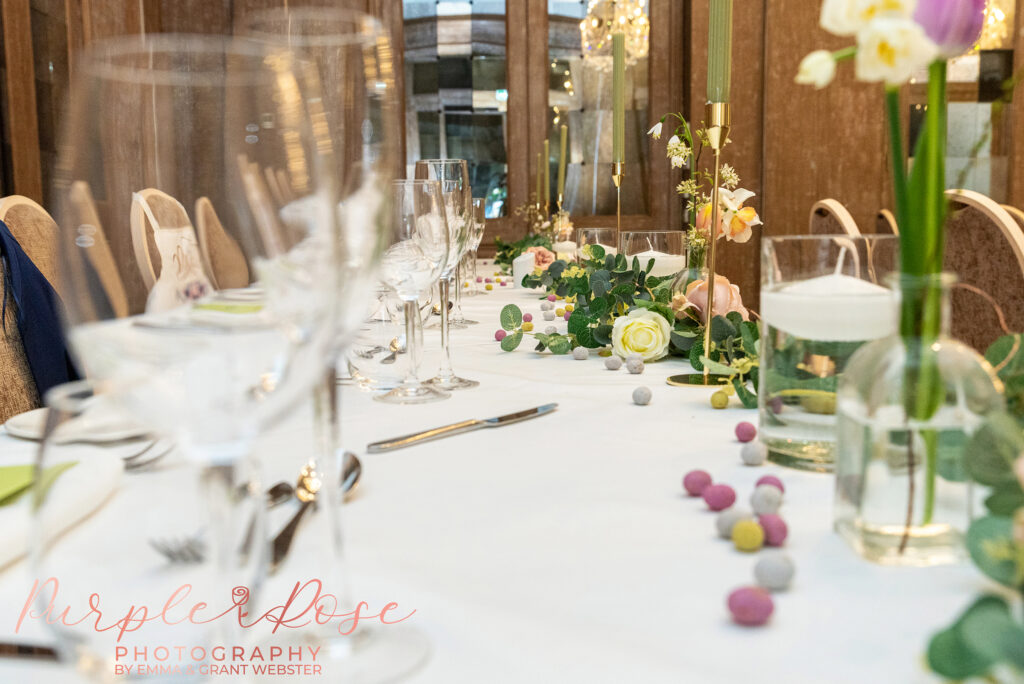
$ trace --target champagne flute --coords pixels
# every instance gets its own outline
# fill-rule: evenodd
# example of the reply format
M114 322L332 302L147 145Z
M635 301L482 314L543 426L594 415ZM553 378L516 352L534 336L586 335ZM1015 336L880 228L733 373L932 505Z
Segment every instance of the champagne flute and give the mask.
M465 259L466 265L469 269L470 274L469 279L470 287L465 294L472 296L480 294L480 288L477 282L478 274L477 253L486 228L486 198L472 198L473 227L470 236L470 248Z
M471 388L479 385L478 381L458 377L452 369L450 342L450 316L451 286L454 281L456 266L468 248L471 228L471 192L469 183L468 166L466 160L421 160L416 162L415 178L436 180L440 183L447 221L447 228L450 238L448 260L439 282L439 289L441 312L441 335L442 353L439 374L426 382L445 391Z

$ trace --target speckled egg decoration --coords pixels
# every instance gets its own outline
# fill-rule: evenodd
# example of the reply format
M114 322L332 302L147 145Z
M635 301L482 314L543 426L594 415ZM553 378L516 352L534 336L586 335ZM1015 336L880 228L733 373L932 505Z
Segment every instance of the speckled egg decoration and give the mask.
M574 348L572 352L573 358L577 360L585 360L589 358L589 349L583 346L579 346Z
M717 532L721 538L731 540L733 527L738 522L745 519L752 520L754 519L753 513L749 510L733 506L721 512L716 518L715 524Z
M551 294L547 296L547 300L550 302L555 302L557 299L556 295L552 294Z
M619 370L623 365L622 359L616 356L610 356L605 359L605 367L609 370Z
M547 326L544 331L544 333L548 335L552 335L557 333L557 328L554 326Z
M543 317L545 321L552 321L556 318L555 317L554 313L551 311L544 311L543 313Z
M754 520L740 520L733 526L731 538L737 550L750 553L760 550L764 543L765 537L765 532L759 523Z
M524 313L522 317L522 321L529 322L533 321L533 315L529 313Z
M637 357L630 357L624 362L629 373L634 374L640 374L644 372L645 368L643 360Z
M494 336L495 340L500 342L502 340L507 336L507 331L503 330L504 329L500 329L495 332Z
M755 426L749 422L744 421L737 424L735 428L735 435L740 442L746 443L751 441L757 436L757 430Z
M763 484L757 486L751 496L750 501L751 507L757 515L763 515L777 512L781 505L782 501L782 492L775 486L768 484Z
M750 466L759 466L764 464L767 458L767 447L762 443L758 441L751 441L743 444L740 453L743 463Z
M633 390L632 399L635 404L643 406L648 405L652 398L652 391L647 387L641 386Z
M777 487L781 493L786 491L781 480L777 477L773 475L765 475L758 479L755 486L759 486L763 484L768 484Z
M789 588L795 574L795 566L792 560L786 553L774 552L765 554L756 564L754 570L754 578L760 586L770 591L782 591Z
M774 605L770 595L765 590L758 587L744 587L733 591L728 597L727 605L734 621L745 626L760 626L766 623L773 613Z
M777 514L766 514L759 516L758 520L764 531L765 538L764 541L766 545L775 547L782 546L788 534L788 527L784 520Z
M702 493L705 502L712 511L721 511L733 505L736 499L736 494L732 487L722 484L715 485L713 484L706 487Z
M702 470L694 470L687 473L683 479L683 487L691 497L701 496L707 487L711 485L712 481L710 474Z
M541 303L540 307L541 311L548 311L553 310L553 306L554 305L549 302L546 301Z

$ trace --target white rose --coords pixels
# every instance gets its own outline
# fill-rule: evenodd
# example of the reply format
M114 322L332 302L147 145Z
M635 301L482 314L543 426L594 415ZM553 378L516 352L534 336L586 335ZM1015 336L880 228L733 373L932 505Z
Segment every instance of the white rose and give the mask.
M916 7L917 0L825 0L822 6L820 21L821 27L833 34L841 36L850 36L855 35L874 19L881 17L911 17Z
M833 80L836 72L836 63L832 53L826 50L818 50L808 54L801 62L795 81L799 84L812 85L819 89L824 88Z
M648 135L652 136L654 138L658 140L661 136L663 122L659 121L648 131Z
M639 354L646 361L658 360L668 354L671 331L668 321L661 315L646 309L638 308L615 320L611 337L613 352L624 359L633 354Z
M859 80L871 82L884 81L887 85L896 86L905 83L914 73L924 68L938 56L938 47L927 36L921 26L911 19L883 18L871 22L857 35L858 49L855 57L856 75Z

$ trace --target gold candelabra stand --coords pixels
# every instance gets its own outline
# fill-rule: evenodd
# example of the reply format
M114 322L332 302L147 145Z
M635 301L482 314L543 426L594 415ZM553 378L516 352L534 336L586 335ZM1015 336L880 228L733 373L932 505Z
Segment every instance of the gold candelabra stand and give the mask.
M619 161L612 164L612 179L616 189L616 223L617 233L621 231L621 187L623 179L625 175L625 166L624 162Z
M716 270L716 247L721 219L720 192L721 151L727 141L731 123L731 111L729 103L709 102L706 106L707 133L714 160L714 180L711 196L712 216L707 255L707 301L705 309L705 326L703 338L703 347L705 356L709 355L712 342L711 336L714 305ZM728 382L728 376L711 373L705 365L702 373L694 373L675 375L667 379L668 384L678 386L714 386Z

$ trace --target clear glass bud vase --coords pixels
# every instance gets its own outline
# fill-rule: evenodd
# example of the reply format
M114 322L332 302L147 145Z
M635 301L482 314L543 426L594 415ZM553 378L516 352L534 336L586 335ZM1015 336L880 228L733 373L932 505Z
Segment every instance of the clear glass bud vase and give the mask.
M898 327L901 333L866 344L853 355L837 390L837 441L835 526L840 535L865 559L891 565L931 565L955 562L963 556L963 536L986 494L967 480L963 464L964 446L987 414L1003 407L1002 388L990 365L972 349L950 337L950 291L956 280L950 273L918 277L899 276L894 288L901 299Z

